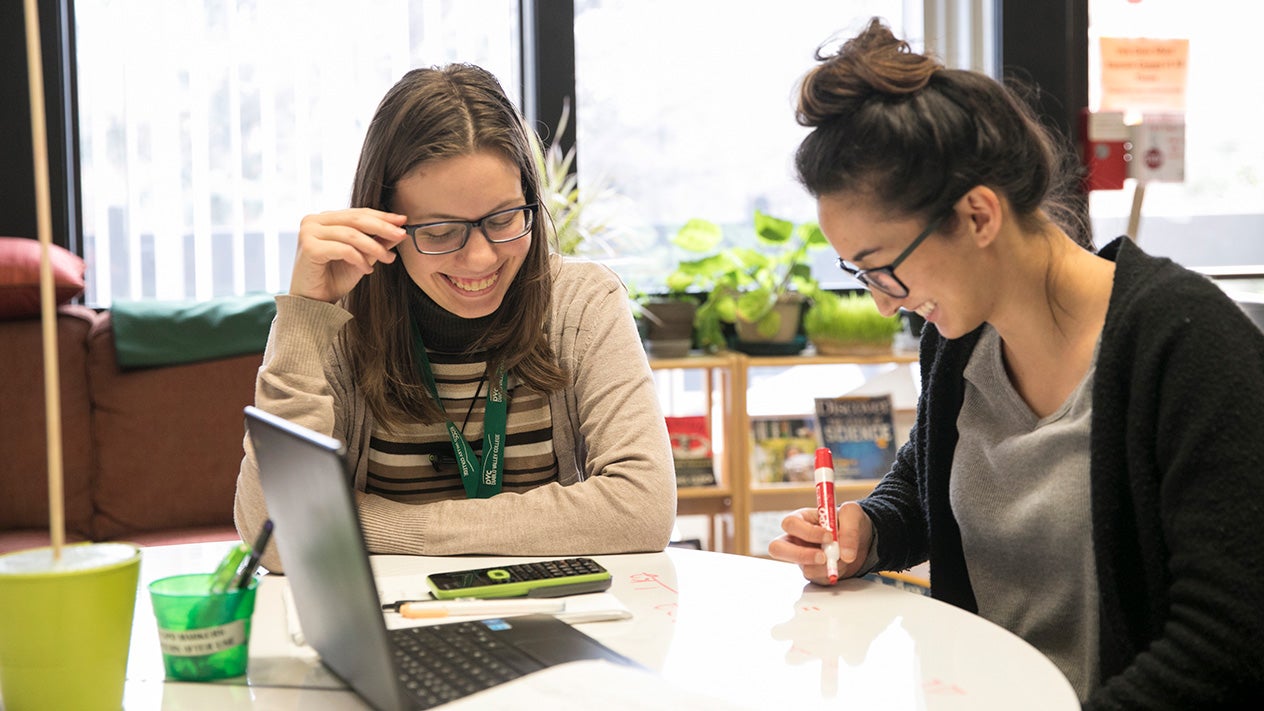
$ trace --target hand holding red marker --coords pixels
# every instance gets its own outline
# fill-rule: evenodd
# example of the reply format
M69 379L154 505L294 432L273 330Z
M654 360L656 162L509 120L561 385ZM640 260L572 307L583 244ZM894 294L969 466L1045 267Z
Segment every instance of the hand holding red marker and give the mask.
M822 446L816 450L815 465L815 484L819 524L829 531L831 538L822 545L826 560L827 572L830 584L836 583L839 576L839 550L837 513L834 494L834 473L831 450Z

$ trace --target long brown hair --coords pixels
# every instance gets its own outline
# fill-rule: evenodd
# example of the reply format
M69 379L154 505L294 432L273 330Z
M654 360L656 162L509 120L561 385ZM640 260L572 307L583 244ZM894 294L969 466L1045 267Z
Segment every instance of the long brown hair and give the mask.
M1012 90L982 73L949 69L933 58L912 52L906 42L898 39L875 17L859 35L848 40L832 56L817 52L818 63L801 81L796 117L800 124L815 129L801 142L796 155L796 167L801 183L816 197L842 191L868 195L896 215L921 217L927 221L948 213L957 200L976 185L985 185L1005 195L1023 227L1038 232L1049 218L1083 246L1091 246L1087 228L1074 205L1077 160L1064 141L1041 124L1027 104Z
M492 150L502 155L519 168L524 196L528 204L540 201L540 178L532 149L534 137L492 73L471 64L410 70L383 98L367 131L352 190L352 206L391 211L396 183L422 162ZM355 317L341 333L340 345L376 422L389 429L407 421L436 422L446 418L440 403L435 402L416 367L409 305L420 293L399 258L390 264L380 263L343 298L342 305ZM555 360L547 334L552 287L547 220L543 214L534 222L528 254L484 332L469 347L470 352L487 351L489 374L502 366L531 388L548 393L565 385L565 374ZM406 241L398 249L411 248Z

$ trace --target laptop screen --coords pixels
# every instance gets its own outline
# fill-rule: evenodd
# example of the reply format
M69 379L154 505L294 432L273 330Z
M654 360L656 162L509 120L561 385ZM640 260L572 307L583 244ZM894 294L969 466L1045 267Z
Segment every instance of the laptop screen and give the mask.
M341 443L250 406L245 411L248 432L257 457L260 479L275 532L274 536L306 640L321 656L323 662L373 706L388 709L401 708L405 705L395 672L395 664L350 485Z

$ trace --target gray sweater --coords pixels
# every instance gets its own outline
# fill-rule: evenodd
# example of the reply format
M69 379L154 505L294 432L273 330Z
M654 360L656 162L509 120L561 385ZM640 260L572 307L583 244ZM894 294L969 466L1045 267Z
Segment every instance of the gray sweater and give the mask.
M571 379L567 388L550 394L553 446L559 463L559 481L522 493L503 493L490 499L441 501L415 506L364 493L370 436L374 428L372 415L333 343L351 314L336 305L285 295L277 297L277 311L255 387L257 407L343 441L352 467L359 511L369 552L426 555L490 554L501 555L579 555L663 550L670 537L676 509L675 480L669 441L647 361L632 320L625 289L616 274L596 263L555 260L553 311L548 327L552 349ZM253 450L247 437L235 500L235 521L243 540L253 540L267 516ZM272 572L282 568L272 545L262 562Z

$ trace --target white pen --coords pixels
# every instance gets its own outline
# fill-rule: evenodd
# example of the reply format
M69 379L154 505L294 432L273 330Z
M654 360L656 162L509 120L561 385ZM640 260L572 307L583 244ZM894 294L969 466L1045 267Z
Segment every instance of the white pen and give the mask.
M425 601L404 603L399 606L399 612L403 617L412 619L435 618L453 616L472 616L485 617L540 613L553 614L565 611L565 601L529 598L493 600L475 599L461 599L441 601Z

